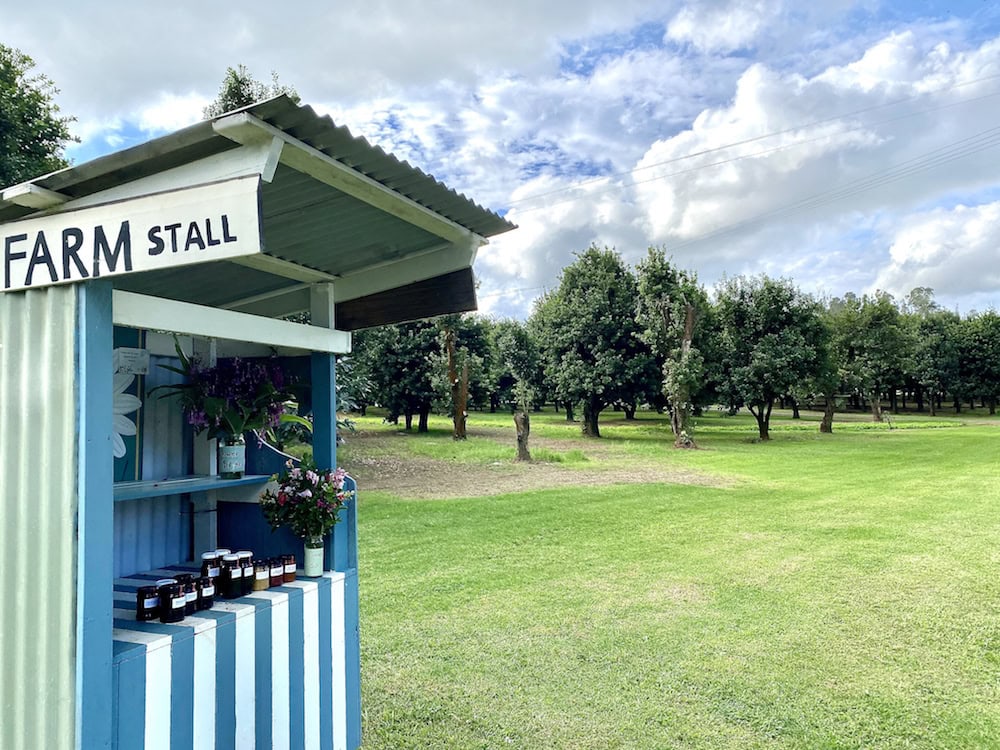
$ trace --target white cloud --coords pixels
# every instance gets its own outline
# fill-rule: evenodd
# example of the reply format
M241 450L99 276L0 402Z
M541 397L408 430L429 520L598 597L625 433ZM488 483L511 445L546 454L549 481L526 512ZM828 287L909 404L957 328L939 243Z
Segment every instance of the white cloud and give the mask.
M160 134L176 130L201 120L203 109L213 100L200 94L193 92L183 95L161 92L157 101L144 107L139 111L137 119L139 128L146 133L155 134Z
M894 233L889 248L890 263L880 271L869 289L882 289L900 297L919 285L933 288L938 296L947 299L960 299L966 295L983 293L995 295L1000 286L1000 266L997 262L997 249L1000 245L1000 201L974 206L958 205L952 208L941 208L905 217Z
M751 46L764 25L770 22L778 13L780 4L763 0L747 3L734 0L730 2L703 2L693 3L681 9L668 25L666 38L681 42L689 42L702 52L727 52Z
M987 205L981 194L999 183L988 151L932 161L913 161L994 125L1000 80L1000 27L989 14L970 18L919 18L903 6L841 0L794 6L781 0L707 0L701 2L514 0L503 7L434 0L419 4L306 2L289 14L284 7L167 4L152 13L137 4L113 0L85 11L66 0L53 0L42 13L23 5L4 10L4 29L60 87L63 110L80 118L74 129L89 143L123 143L193 122L217 91L226 67L244 62L259 79L276 70L309 104L487 206L506 210L522 229L495 239L477 263L485 309L526 312L535 287L554 285L560 268L591 243L614 246L635 261L650 243L660 244L709 284L725 272L791 275L808 288L835 294L867 288L896 266L888 252L900 230L939 205ZM906 164L925 165L864 191L860 181ZM690 154L744 141L741 145L690 158ZM967 284L979 305L989 292Z

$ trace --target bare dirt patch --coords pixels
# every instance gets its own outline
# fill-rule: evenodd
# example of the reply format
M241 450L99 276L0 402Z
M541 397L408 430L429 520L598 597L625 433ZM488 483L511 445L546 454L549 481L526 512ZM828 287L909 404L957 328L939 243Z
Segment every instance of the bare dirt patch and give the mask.
M404 442L414 436L393 432L363 430L350 436L350 451L340 459L344 467L366 491L385 491L404 498L450 498L488 496L525 491L604 482L610 484L673 483L717 487L730 486L729 481L687 469L629 460L612 444L597 440L584 442L531 436L531 449L542 448L557 452L581 451L588 459L586 463L567 464L538 461L519 463L512 460L481 463L453 460L443 460L411 454ZM484 438L513 442L513 433L495 428L476 427L469 439Z

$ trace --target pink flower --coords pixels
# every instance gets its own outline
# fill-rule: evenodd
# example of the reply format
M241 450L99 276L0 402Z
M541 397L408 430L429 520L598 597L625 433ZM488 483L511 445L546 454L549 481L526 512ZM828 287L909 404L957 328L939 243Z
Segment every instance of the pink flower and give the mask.
M310 470L306 472L306 477L311 484L317 485L319 481L319 476L314 471Z
M305 498L311 498L313 495L311 491L312 490L307 489L300 492L298 496Z

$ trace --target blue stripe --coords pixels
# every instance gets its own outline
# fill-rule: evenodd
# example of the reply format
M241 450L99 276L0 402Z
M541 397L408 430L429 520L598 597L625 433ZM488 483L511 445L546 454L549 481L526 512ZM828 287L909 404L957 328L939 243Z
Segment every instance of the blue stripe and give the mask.
M171 655L170 744L171 750L189 750L193 746L194 698L194 637L174 639L171 645Z
M145 715L146 649L141 644L115 642L113 646L115 664L113 669L112 686L114 698L112 708L112 746L124 750L130 748L142 748L144 741Z
M358 581L356 569L346 572L344 589L345 603L345 651L347 722L347 747L352 750L361 746L361 703L360 680L360 651Z
M257 748L272 748L272 728L271 724L272 704L272 664L271 660L272 642L272 623L270 601L250 599L255 605L259 605L255 614L255 734Z
M215 613L209 610L199 615L217 617L216 638L216 750L236 750L236 638L236 616L232 613Z
M79 437L76 461L78 469L77 609L76 628L76 743L80 748L109 748L112 741L113 694L112 592L108 583L113 579L113 507L110 497L113 480L112 433L112 359L113 351L112 286L108 280L100 280L78 285L76 319L76 430Z
M332 694L332 595L332 586L329 578L318 578L319 623L319 664L320 740L322 750L333 750Z
M276 590L289 594L289 685L290 691L289 700L290 750L303 750L305 743L305 732L304 728L305 712L304 626L304 599L302 590L296 587L280 587Z

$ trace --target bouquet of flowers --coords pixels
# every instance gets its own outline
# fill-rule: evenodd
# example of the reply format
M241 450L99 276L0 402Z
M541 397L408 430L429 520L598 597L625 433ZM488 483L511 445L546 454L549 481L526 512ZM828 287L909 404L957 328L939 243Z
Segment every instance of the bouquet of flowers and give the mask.
M345 490L346 474L343 469L318 469L311 458L307 456L297 468L289 461L284 472L271 478L278 483L276 489L267 489L261 494L260 504L265 517L272 529L285 526L298 536L306 541L307 546L321 546L322 540L339 520L339 512L353 495L353 490Z
M178 344L176 348L182 367L161 366L186 377L185 382L157 387L168 391L164 396L177 395L185 415L197 434L207 429L209 438L239 437L246 431L258 432L277 426L284 412L286 402L295 397L281 367L275 362L231 358L219 359L215 366L205 366L195 357L188 358Z

